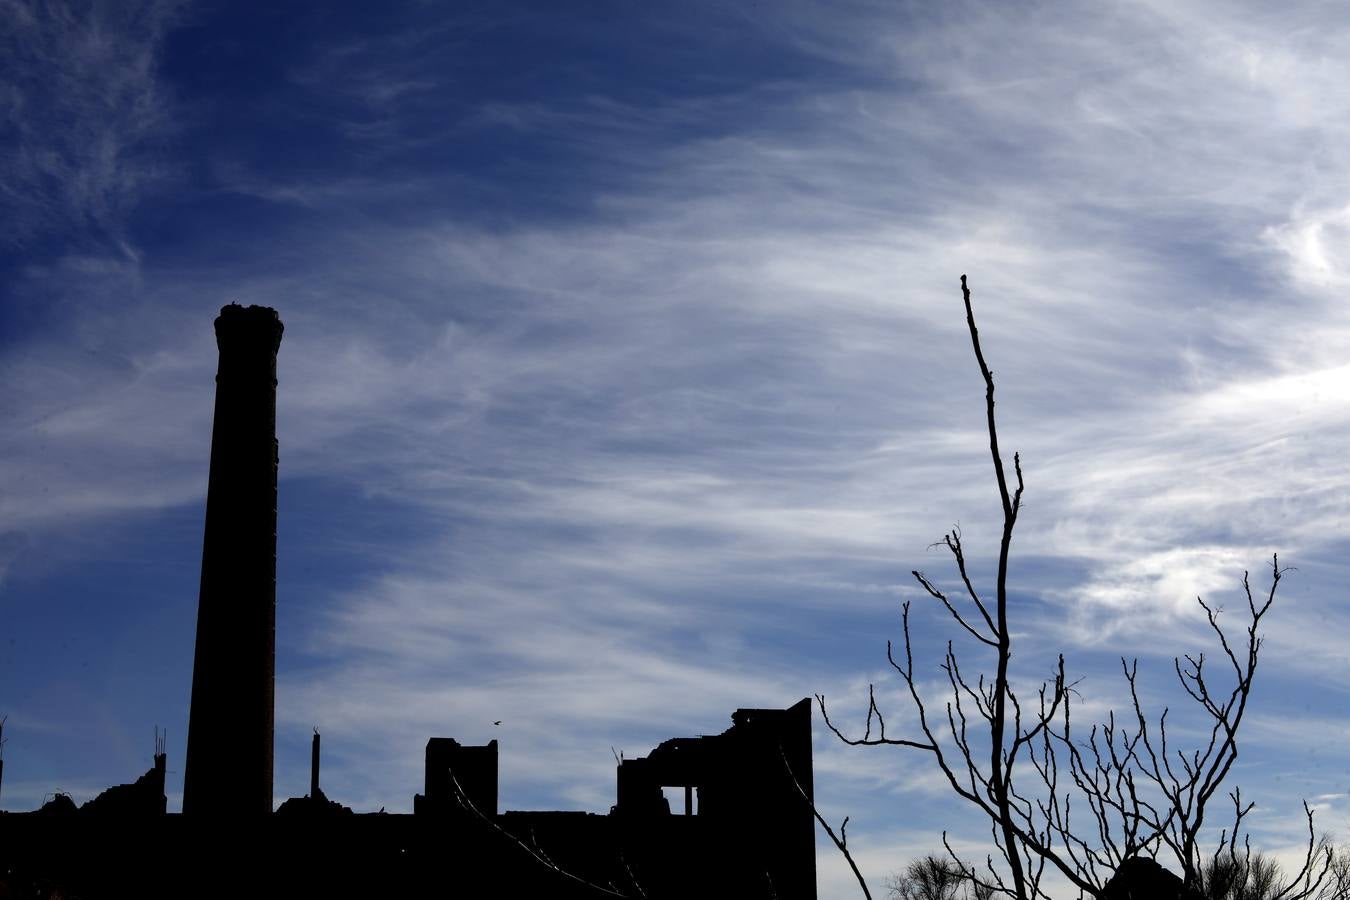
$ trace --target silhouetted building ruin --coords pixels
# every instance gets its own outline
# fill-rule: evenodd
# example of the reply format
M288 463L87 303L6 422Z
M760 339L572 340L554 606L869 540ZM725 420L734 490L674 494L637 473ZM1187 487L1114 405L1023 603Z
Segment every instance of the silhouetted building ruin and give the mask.
M739 709L723 733L664 741L646 757L619 761L614 805L608 814L559 811L498 811L499 745L467 746L448 736L428 739L423 793L414 796L414 814L357 813L325 796L319 784L320 737L312 737L310 794L272 809L277 477L276 362L283 326L274 309L229 305L215 321L219 357L182 814L166 813L166 754L158 732L152 768L133 783L112 787L81 807L61 793L33 813L0 813L0 896L68 894L83 897L232 895L385 896L432 892L449 897L523 897L770 898L810 900L816 897L810 700L785 709ZM672 810L666 789L681 799Z
M651 898L770 898L810 900L815 897L814 815L801 793L811 796L810 701L805 699L787 709L740 709L722 734L666 740L645 758L623 760L617 768L616 802L608 814L566 811L498 811L498 743L469 747L447 737L429 740L423 793L414 796L414 814L357 813L315 790L239 827L237 818L165 813L165 756L157 753L153 767L133 784L114 786L80 807L60 793L36 812L0 814L0 887L8 876L15 887L52 884L81 897L291 893L330 896L392 896L433 891L450 897ZM664 788L683 790L686 801L672 809L665 799Z
M426 744L424 794L414 795L414 814L439 815L496 816L498 801L498 743L494 740L483 746L462 746L453 738L432 738Z
M167 808L167 798L165 794L165 781L167 758L165 753L156 753L153 766L133 783L119 785L109 788L81 806L80 811L83 815L105 817L111 819L140 818L165 815Z

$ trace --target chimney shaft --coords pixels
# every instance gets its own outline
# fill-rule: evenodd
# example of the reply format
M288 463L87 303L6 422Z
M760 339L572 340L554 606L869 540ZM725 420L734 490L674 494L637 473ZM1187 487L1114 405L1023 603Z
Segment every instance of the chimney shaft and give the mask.
M219 356L198 612L190 720L185 764L183 813L194 816L259 816L272 812L277 474L277 444L275 435L276 357L284 327L274 309L232 304L223 308L215 323Z

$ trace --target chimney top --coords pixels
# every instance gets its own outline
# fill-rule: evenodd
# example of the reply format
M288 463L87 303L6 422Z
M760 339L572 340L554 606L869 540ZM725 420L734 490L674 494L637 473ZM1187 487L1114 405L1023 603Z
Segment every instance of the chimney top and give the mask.
M249 341L270 336L271 351L274 355L278 350L284 328L277 311L269 307L254 305L244 307L237 303L231 303L221 308L220 314L214 322L218 345L222 345L228 338L233 344L239 337Z

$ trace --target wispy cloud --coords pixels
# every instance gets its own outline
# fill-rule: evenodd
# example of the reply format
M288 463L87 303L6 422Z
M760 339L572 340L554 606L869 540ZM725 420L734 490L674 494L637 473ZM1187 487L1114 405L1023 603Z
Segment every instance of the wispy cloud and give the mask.
M858 3L844 15L790 3L776 17L718 19L719 26L792 58L773 79L704 73L707 90L621 89L598 77L585 92L460 91L435 42L408 30L307 48L289 68L284 91L303 93L352 160L291 172L213 148L211 195L253 202L239 257L214 249L114 263L85 256L29 267L13 290L60 298L62 324L45 343L11 353L0 514L30 541L97 517L198 502L205 482L214 309L233 299L277 306L287 326L279 360L282 493L302 479L393 506L316 532L320 545L344 529L357 574L296 585L302 632L285 638L279 720L304 732L317 719L338 759L388 761L375 775L341 763L330 771L350 798L395 809L415 788L427 734L502 740L508 803L603 808L612 786L611 743L635 755L673 734L718 729L736 705L784 705L819 689L845 700L879 664L915 567L949 579L930 542L959 522L983 585L998 534L978 381L955 277L968 272L998 391L1004 447L1022 450L1029 491L1014 551L1023 674L1035 677L1063 646L1094 690L1084 716L1120 701L1119 655L1163 666L1146 699L1166 705L1169 656L1209 641L1194 595L1237 607L1242 569L1260 585L1271 551L1297 566L1335 554L1344 504L1345 377L1344 234L1345 29L1325 26L1313 5L1276 19L1253 5L937 6L902 20L891 8ZM104 168L81 155L98 140L67 138L34 114L24 86L7 89L25 143L15 168L25 235L87 219L109 232L157 168L139 148L163 126L165 101L151 64L170 11L105 20L16 8L14 33L35 36L29 67L68 79L85 133L114 135ZM1275 611L1263 678L1343 665L1332 640L1336 573L1312 564ZM858 804L860 824L893 812L867 796L930 796L922 767L820 749L820 795ZM872 856L935 849L945 814L918 810L914 834L878 838ZM44 169L96 173L58 198ZM940 626L916 610L917 640L940 650ZM93 80L93 58L125 68L122 79ZM444 156L472 142L491 157ZM68 59L51 49L64 40L87 49ZM478 23L494 41L513 25Z
M43 237L83 235L84 239L134 258L137 250L126 239L124 216L148 188L163 180L173 167L159 147L170 126L168 95L156 71L160 41L179 13L177 0L110 4L27 3L22 0L7 0L0 8L0 45L10 63L0 81L6 125L3 194L7 208L4 241L20 249Z

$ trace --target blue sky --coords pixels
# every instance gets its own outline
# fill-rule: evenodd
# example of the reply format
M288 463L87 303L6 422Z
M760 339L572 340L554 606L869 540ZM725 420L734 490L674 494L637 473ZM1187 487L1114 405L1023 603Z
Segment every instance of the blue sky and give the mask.
M666 737L722 731L736 706L783 706L822 691L843 723L861 720L869 680L883 686L897 731L909 715L883 657L916 568L950 582L948 561L929 545L956 522L986 583L996 549L998 507L983 434L982 388L962 322L958 275L968 273L999 393L1003 446L1022 451L1028 488L1011 567L1019 678L1040 679L1061 650L1084 695L1082 722L1122 701L1119 655L1139 656L1149 702L1180 706L1170 657L1213 647L1193 598L1200 593L1237 614L1243 569L1263 585L1272 551L1294 567L1273 610L1234 782L1260 804L1250 820L1255 844L1279 852L1299 842L1304 797L1325 829L1347 837L1345 561L1350 313L1350 22L1337 4L1204 3L386 3L380 4L0 3L0 210L0 714L8 714L3 809L32 809L56 789L83 800L148 768L154 726L169 728L171 809L180 801L215 359L211 320L228 301L275 306L287 327L279 358L277 800L306 791L310 726L324 732L324 786L356 809L409 810L428 735L502 741L502 806L604 810L613 802L613 748L638 756ZM816 721L816 788L825 814L842 819L874 884L952 829L964 847L981 848L988 833L951 801L924 755L840 747ZM936 690L948 621L916 602L916 661ZM822 897L851 896L846 872L826 844L819 853Z

